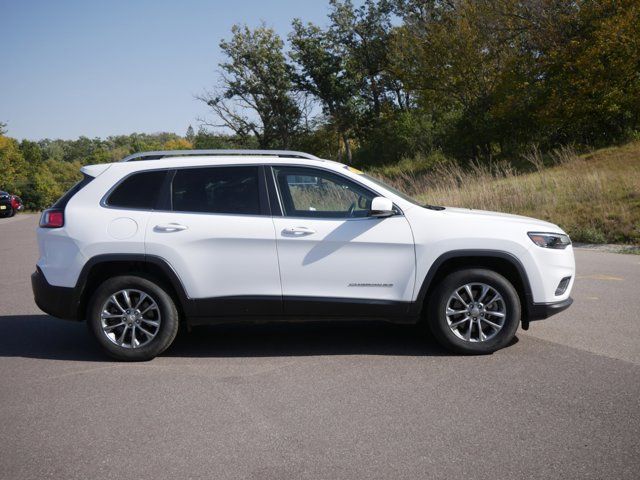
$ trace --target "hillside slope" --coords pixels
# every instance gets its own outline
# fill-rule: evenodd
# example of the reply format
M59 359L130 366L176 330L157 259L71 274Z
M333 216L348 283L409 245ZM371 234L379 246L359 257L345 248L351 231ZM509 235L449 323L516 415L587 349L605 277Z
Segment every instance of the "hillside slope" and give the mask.
M533 173L518 174L505 162L491 167L479 165L463 167L456 164L445 164L431 174L396 179L394 183L410 191L421 200L427 203L508 212L544 219L559 225L567 231L575 242L640 244L640 142L633 142L625 145L598 150L588 154L576 155L566 148L550 154L552 166L544 166L541 157L537 153L528 158L537 168Z

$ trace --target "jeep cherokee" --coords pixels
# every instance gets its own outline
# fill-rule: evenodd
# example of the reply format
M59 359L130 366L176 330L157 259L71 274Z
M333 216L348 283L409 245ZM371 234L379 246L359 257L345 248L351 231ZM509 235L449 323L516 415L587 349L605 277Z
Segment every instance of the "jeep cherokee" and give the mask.
M174 340L180 321L190 326L233 321L371 319L403 323L425 322L441 345L457 353L491 353L511 343L519 325L526 329L531 321L545 318L570 306L575 267L570 237L556 225L527 217L466 209L423 205L382 182L348 166L300 152L276 151L172 151L137 153L120 162L82 167L84 178L42 215L38 231L40 257L31 281L37 306L54 317L87 321L90 330L107 353L119 360L149 360L164 351Z

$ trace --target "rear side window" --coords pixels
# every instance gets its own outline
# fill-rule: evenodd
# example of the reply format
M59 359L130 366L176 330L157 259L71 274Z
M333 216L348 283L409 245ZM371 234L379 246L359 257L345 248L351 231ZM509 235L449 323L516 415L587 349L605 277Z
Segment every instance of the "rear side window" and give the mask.
M114 207L150 210L154 208L161 190L167 171L161 170L159 171L150 171L137 173L128 177L118 185L108 198L107 205Z
M257 215L261 214L258 176L259 168L255 166L242 166L240 167L224 167L181 169L177 170L173 180L172 189L172 205L174 211L206 213L238 214Z

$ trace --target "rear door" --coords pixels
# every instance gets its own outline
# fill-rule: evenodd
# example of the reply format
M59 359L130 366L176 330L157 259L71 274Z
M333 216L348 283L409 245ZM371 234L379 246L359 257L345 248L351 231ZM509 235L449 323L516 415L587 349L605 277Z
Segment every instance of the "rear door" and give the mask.
M375 218L369 216L371 201L378 194L346 177L321 168L292 166L273 166L272 173L282 207L282 217L274 217L278 249L285 313L290 314L387 316L405 314L411 299L415 278L415 255L413 237L408 222L401 212L391 217Z
M189 297L195 300L199 315L211 317L241 314L250 315L276 314L281 312L281 288L277 257L274 227L268 208L264 178L264 167L253 165L240 166L221 166L177 169L170 180L169 202L164 211L153 211L148 223L146 237L146 253L156 255L168 261L183 283Z

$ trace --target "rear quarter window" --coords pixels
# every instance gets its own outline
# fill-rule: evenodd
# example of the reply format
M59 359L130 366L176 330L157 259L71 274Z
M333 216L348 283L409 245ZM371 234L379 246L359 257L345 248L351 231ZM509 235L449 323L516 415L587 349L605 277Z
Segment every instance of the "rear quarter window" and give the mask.
M131 175L126 178L111 192L106 201L106 205L111 207L150 210L154 208L157 203L167 171L165 170L149 171L136 173Z

